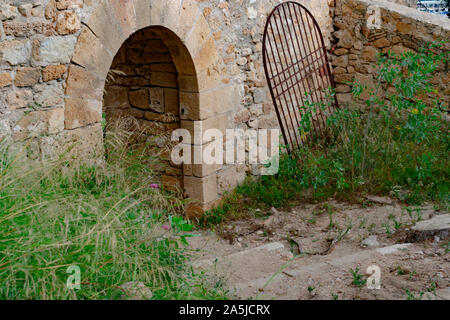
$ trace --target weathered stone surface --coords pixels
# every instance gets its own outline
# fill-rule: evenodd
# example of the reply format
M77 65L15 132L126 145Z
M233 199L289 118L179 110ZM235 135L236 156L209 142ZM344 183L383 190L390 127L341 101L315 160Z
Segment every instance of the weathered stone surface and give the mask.
M6 100L8 104L10 110L13 110L25 108L33 102L33 93L32 91L28 89L23 89L25 90L17 90L12 92L8 94Z
M124 87L116 86L111 86L106 89L106 92L104 98L104 105L106 108L125 109L129 109L131 106L129 101L128 92L128 88Z
M84 4L84 0L57 0L56 3L56 7L58 10L75 9L79 8L83 8Z
M216 173L212 175L207 177L202 178L192 177L184 177L184 188L186 192L189 197L200 201L203 203L208 203L217 200L219 196L217 186L217 178Z
M8 63L13 66L15 65L24 64L30 61L31 53L31 44L29 40L9 40L0 42L0 64Z
M450 214L445 214L443 215L435 215L432 219L419 222L413 227L408 235L407 240L409 242L418 242L423 241L428 239L432 239L437 236L442 240L449 238L450 228Z
M47 21L23 22L14 20L10 21L4 23L3 28L4 26L4 31L6 35L18 37L30 37L37 34L48 36L52 36L54 33L54 28L53 24Z
M370 92L374 92L375 86L375 84L372 76L370 75L366 75L358 73L356 73L355 78L355 82L366 87L360 96L361 99L365 100L370 98Z
M66 94L69 96L74 97L94 99L101 101L103 97L103 89L104 81L98 79L96 75L89 72L85 69L71 64L68 71L68 75L66 87Z
M76 12L72 11L66 11L59 13L57 20L57 25L56 29L58 33L58 34L63 35L72 34L77 32L81 27L81 22Z
M378 236L374 235L372 236L371 236L362 241L361 244L362 247L371 247L369 248L378 247L379 245L379 241L378 243L377 237Z
M238 184L236 166L232 166L228 168L217 173L218 183L218 193L221 195L236 188Z
M51 37L45 38L41 41L36 53L33 57L38 65L43 66L50 64L67 64L70 62L74 49L77 40L75 36L68 36L64 37Z
M180 115L179 91L175 89L165 88L164 88L164 99L165 113L169 113L175 115Z
M55 109L34 111L24 115L17 123L13 130L14 139L17 141L23 140L28 138L31 136L37 136L47 134L54 134L60 132L64 129L64 108L57 108Z
M38 83L40 79L41 75L41 72L39 68L25 67L23 68L18 68L14 81L15 86L19 87L23 87L32 86Z
M67 98L65 101L65 128L70 130L96 123L100 122L102 118L102 109L101 102L95 100L83 99L77 99Z
M18 11L20 12L22 16L26 17L30 17L31 16L31 12L33 7L33 4L29 3L24 3L26 4L23 4L18 7Z
M163 113L164 113L165 108L165 104L164 93L165 92L164 88L156 87L154 87L149 89L150 95L150 108L156 112Z
M365 47L364 47L361 58L366 61L371 62L375 62L377 61L377 57L378 51L376 48L368 46L367 46Z
M0 21L2 21L16 18L17 14L17 7L11 5L7 3L1 3L0 6Z
M86 68L95 72L100 76L106 76L106 74L111 65L112 59L113 59L107 50L103 48L102 44L94 34L90 30L86 28L82 32L78 38L78 40L73 57L72 56L72 61Z
M103 159L104 153L103 138L102 140L103 132L101 124L96 124L87 127L71 130L66 130L56 135L48 136L42 138L40 147L43 158L55 158L62 154L70 159L84 160L88 161L94 159L100 160Z
M138 89L140 90L130 91L129 93L129 97L131 105L134 107L147 110L150 109L150 99L149 90L147 89Z
M340 67L344 68L347 67L348 63L348 56L344 55L345 56L339 56L333 59L332 64L333 66Z
M55 84L40 84L35 86L34 89L36 92L34 96L34 101L42 107L49 107L62 106L64 103L64 90L61 83L57 83Z
M42 69L42 79L45 83L46 82L63 78L64 76L67 71L67 67L64 65L51 65L53 66L48 66Z
M151 77L151 84L155 86L168 87L173 88L177 88L178 86L178 82L177 75L176 73L160 72L152 72Z
M11 75L10 73L1 73L0 76L0 88L6 87L11 85L12 84L12 80Z

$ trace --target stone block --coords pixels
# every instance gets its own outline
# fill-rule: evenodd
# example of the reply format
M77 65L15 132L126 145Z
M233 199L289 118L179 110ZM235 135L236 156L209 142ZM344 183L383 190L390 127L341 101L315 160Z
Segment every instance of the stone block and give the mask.
M129 96L128 91L130 90L126 87L116 86L107 86L103 102L105 107L108 108L125 109L129 109L131 106L129 100Z
M28 138L32 136L37 136L51 134L56 134L64 129L64 108L54 108L56 109L42 110L36 111L26 114L18 121L13 129L13 137L15 141L21 141Z
M74 11L63 11L58 14L56 28L58 34L63 35L73 34L77 32L81 29L81 22L76 12Z
M211 129L215 129L219 130L224 136L228 127L229 129L228 122L228 114L221 114L201 121L197 121L181 120L181 127L189 131L191 135L192 139L192 143L202 145L211 141L204 141L204 136L207 131Z
M138 30L137 20L135 10L134 4L134 0L122 0L120 1L110 1L110 8L114 15L114 17L121 27L121 31L125 38L127 38L131 35Z
M28 63L30 61L31 53L31 48L32 48L30 40L7 40L0 42L0 64L8 63L13 66L16 65Z
M90 70L94 71L101 77L106 77L107 73L110 68L113 58L109 53L103 46L97 37L86 27L81 33L78 40L72 60L74 62Z
M173 88L177 88L178 86L178 78L176 73L162 72L152 72L151 75L151 85L156 86Z
M3 24L5 34L9 36L22 37L27 37L29 38L35 35L53 36L55 32L54 27L52 23L47 21L37 21L25 22L13 20L14 21L8 21Z
M98 5L94 11L91 15L87 23L89 27L95 34L100 40L104 47L108 48L112 53L116 53L120 48L123 43L127 38L122 31L119 23L110 5L111 4L110 0L102 3L102 5Z
M46 67L42 69L42 79L45 83L46 82L54 80L62 79L67 71L67 67L64 65L52 65Z
M1 73L0 76L0 88L3 88L12 85L12 79L10 73Z
M20 87L25 87L32 86L38 83L40 79L41 75L41 73L40 68L24 67L22 68L18 68L16 74L14 81L15 86Z
M201 178L184 176L184 188L189 198L191 198L199 201L202 203L208 203L217 200L219 196L217 186L217 178L216 174L211 174L213 175Z
M227 192L231 191L235 188L237 187L238 183L236 166L230 166L230 167L223 170L217 173L218 185L218 192L221 196Z
M13 111L13 110L25 108L33 102L33 93L32 91L28 89L23 89L25 90L17 90L9 93L6 98L6 101L9 107L9 110Z
M67 98L65 101L65 129L72 130L80 127L84 127L88 125L101 122L102 118L102 107L101 102L96 100L82 99Z
M36 51L33 55L33 59L36 64L40 66L46 66L50 64L66 64L70 63L74 50L77 40L76 36L66 36L64 37L48 37L41 40L39 45L32 49Z
M146 88L142 89L136 90L129 92L129 97L131 105L134 107L146 110L150 110L150 99L149 90Z
M150 108L154 111L160 113L164 113L165 109L165 103L164 92L165 92L164 88L157 87L153 87L149 89L150 93Z
M186 120L203 120L211 117L215 115L231 111L239 104L238 99L238 94L235 90L234 86L230 85L217 88L217 89L199 93L185 92L180 92L180 97L181 119Z
M176 116L180 114L179 92L177 89L165 88L164 89L164 104L165 108L164 112L172 114Z
M41 138L41 144L40 146L42 157L47 158L55 158L60 155L63 155L71 159L75 159L78 161L84 159L88 160L93 159L97 159L100 163L104 158L103 132L101 124L96 124L87 127L71 130L66 130L56 135L48 136Z
M42 107L49 107L62 106L64 102L64 90L61 83L56 83L52 84L39 84L34 87L35 93L34 97L34 101Z
M66 85L66 94L71 97L94 99L101 101L103 96L104 81L101 80L94 74L81 67L74 65L69 65L68 76Z

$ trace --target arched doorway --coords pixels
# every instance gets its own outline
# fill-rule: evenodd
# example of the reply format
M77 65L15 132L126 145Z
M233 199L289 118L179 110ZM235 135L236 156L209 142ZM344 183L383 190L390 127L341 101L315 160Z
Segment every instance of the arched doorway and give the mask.
M102 119L103 93L108 73L115 58L127 40L149 27L162 42L169 51L178 76L178 88L173 88L168 85L159 88L178 89L180 126L193 133L193 128L200 128L200 135L209 128L215 128L224 131L233 127L232 114L235 106L239 104L239 96L234 85L227 76L222 58L217 49L213 35L196 0L123 0L119 1L101 0L93 11L79 36L68 74L66 85L65 125L67 130L92 126L98 126ZM221 166L201 164L183 166L183 188L187 195L195 201L192 210L186 209L195 215L215 205L220 198L218 186L218 174L225 169ZM207 143L202 142L197 146L194 140L189 147L202 149ZM137 86L130 91L141 91L142 87ZM130 110L138 109L147 112L151 110L130 107ZM150 77L150 90L152 86Z
M123 44L113 60L105 86L105 91L103 101L103 112L106 118L106 130L124 130L134 133L127 137L133 145L132 148L145 150L152 159L149 163L161 179L161 183L166 190L182 193L184 184L183 167L172 162L170 156L172 143L170 134L175 130L180 128L180 110L178 73L170 51L159 35L164 33L167 42L170 31L160 27L148 27L138 31L130 36ZM106 153L109 145L105 143Z

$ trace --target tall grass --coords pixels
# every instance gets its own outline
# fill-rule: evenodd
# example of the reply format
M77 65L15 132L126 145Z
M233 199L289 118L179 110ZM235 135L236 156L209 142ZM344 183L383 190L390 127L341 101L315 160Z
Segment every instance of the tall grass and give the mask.
M190 251L181 244L181 235L175 224L170 225L168 218L179 214L183 204L177 196L154 188L157 178L149 167L149 162L154 161L144 148L134 149L128 142L128 134L116 131L107 133L108 161L99 161L95 163L66 161L64 157L39 163L22 161L20 155L13 155L5 145L1 145L0 172L0 299L110 299L127 298L131 294L121 286L130 282L143 284L153 291L153 299L203 299L226 298L226 291L222 289L220 280L196 273L189 266ZM71 266L78 266L81 270L81 290L69 290L66 285L69 274L65 272Z

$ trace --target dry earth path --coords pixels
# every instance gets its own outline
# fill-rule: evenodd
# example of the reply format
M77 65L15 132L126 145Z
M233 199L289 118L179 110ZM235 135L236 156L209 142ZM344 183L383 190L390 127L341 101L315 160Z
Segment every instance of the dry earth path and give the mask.
M409 299L450 299L450 262L448 233L450 229L449 215L445 212L436 212L432 205L407 209L388 198L371 197L367 208L333 201L315 205L305 205L297 207L288 212L280 212L274 209L264 218L231 222L219 234L205 231L201 236L191 239L191 246L198 250L194 264L196 268L207 269L226 280L232 294L241 299ZM356 285L354 279L363 281L370 277L365 273L371 265L380 270L381 289L369 289L366 284Z

